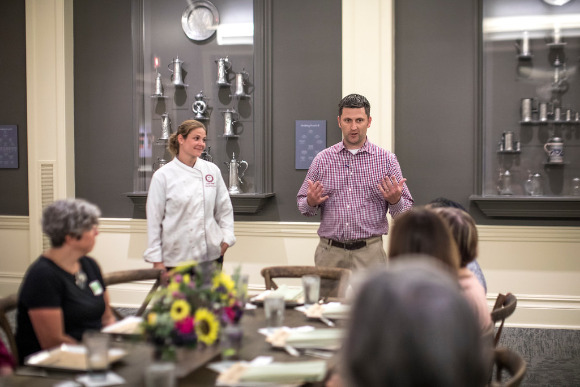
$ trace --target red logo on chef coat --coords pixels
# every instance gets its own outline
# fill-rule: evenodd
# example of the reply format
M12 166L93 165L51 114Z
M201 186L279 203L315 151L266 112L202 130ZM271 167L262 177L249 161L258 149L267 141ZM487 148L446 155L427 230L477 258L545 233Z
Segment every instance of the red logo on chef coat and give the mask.
M206 185L206 187L214 186L215 184L214 180L214 176L210 174L206 174L208 175L205 175Z

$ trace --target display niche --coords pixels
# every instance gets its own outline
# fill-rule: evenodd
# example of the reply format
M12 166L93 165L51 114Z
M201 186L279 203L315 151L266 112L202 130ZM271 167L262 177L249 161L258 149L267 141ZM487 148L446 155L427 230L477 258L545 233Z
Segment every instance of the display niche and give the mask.
M489 217L504 217L568 218L580 216L580 83L578 79L578 54L580 50L580 18L571 16L580 15L580 2L575 2L561 7L538 1L533 3L523 0L483 0L482 105L481 193L470 198Z
M133 0L134 68L135 72L134 113L136 148L134 191L126 195L135 203L135 212L144 216L147 192L153 173L171 160L172 156L167 149L168 139L180 123L188 119L200 120L207 127L207 147L202 157L218 166L227 185L235 213L251 214L260 211L272 195L271 150L270 145L271 129L268 85L272 84L267 78L270 51L265 42L269 40L266 28L261 28L270 20L269 1L235 0L168 0L161 2L153 0Z

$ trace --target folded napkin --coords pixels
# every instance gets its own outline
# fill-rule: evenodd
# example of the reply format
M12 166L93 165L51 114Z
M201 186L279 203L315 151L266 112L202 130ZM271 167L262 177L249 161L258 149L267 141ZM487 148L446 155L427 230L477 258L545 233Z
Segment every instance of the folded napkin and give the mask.
M101 332L116 334L140 334L140 325L143 320L143 317L131 316L127 317L103 328Z
M274 347L284 347L287 345L298 349L315 348L336 349L340 348L345 332L341 329L313 329L315 330L303 331L295 331L279 330L267 338L267 342L271 343Z
M281 285L275 290L267 290L261 293L252 299L252 301L263 301L270 294L279 294L283 295L285 301L298 301L303 298L303 288L290 288L286 285Z
M254 366L241 363L237 363L217 378L218 385L234 385L238 383L270 383L274 384L287 383L297 383L322 381L326 374L326 361L307 361L305 362L291 362L283 363L275 362L265 365L260 365Z
M351 309L351 306L346 304L342 304L338 302L331 302L333 303L324 304L322 310L322 316L327 318L334 319L345 319L349 317Z

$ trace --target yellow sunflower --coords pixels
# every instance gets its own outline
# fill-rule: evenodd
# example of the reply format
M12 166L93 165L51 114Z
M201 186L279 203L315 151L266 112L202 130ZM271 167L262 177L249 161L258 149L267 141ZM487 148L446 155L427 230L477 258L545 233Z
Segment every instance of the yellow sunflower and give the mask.
M185 300L180 299L175 301L174 301L171 307L170 313L170 317L175 321L179 321L183 319L189 315L191 309L190 306Z
M217 340L219 331L219 322L216 316L212 312L205 308L199 308L195 313L195 330L199 341L209 345L213 344Z
M170 292L174 292L179 291L180 283L177 282L172 278L167 288Z
M225 294L222 294L222 299L227 299L227 294L232 293L235 297L235 283L230 276L223 272L219 272L214 276L213 281L213 286L212 290L215 290L222 286L224 287L226 291Z
M155 325L157 321L157 314L153 312L152 312L148 314L147 319L148 324L153 325Z

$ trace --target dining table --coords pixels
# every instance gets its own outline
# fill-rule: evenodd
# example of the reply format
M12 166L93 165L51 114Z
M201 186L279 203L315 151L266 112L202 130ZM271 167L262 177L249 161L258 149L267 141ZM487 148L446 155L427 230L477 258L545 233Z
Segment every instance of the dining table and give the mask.
M298 356L292 355L282 348L275 348L266 341L266 337L258 329L267 327L263 306L255 309L247 309L239 323L242 328L243 334L241 346L237 356L239 361L250 361L259 356L271 356L275 362L286 362L320 360L302 353ZM182 387L197 386L195 387L215 386L218 374L207 367L208 363L221 361L221 352L219 343L208 347L193 349L180 348L177 352L176 366L177 386ZM145 386L145 370L154 360L154 348L146 342L136 337L116 335L111 346L126 350L126 356L111 365L111 371L121 376L126 382L122 385L133 386ZM81 373L75 372L27 366L23 366L17 369L14 375L0 378L0 387L44 387L57 385L65 381L74 381ZM316 329L328 328L327 324L318 319L308 319L304 313L293 308L286 308L284 315L284 326L290 327L311 326ZM336 362L336 355L326 361L329 370ZM335 320L336 327L344 328L345 320ZM306 386L322 386L324 383L307 383Z

